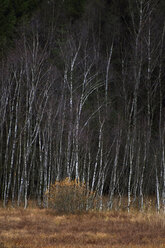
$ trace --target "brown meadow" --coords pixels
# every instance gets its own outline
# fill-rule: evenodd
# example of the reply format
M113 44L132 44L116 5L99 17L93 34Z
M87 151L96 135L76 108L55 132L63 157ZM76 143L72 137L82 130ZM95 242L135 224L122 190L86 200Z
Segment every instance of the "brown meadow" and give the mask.
M0 248L53 248L57 247L62 248L102 248L100 247L109 248L136 248L140 247L145 248L165 248L165 214L149 213L142 213L133 211L129 213L123 211L97 212L92 212L83 214L71 215L58 215L52 210L33 208L29 208L25 210L22 208L8 208L6 209L0 208Z

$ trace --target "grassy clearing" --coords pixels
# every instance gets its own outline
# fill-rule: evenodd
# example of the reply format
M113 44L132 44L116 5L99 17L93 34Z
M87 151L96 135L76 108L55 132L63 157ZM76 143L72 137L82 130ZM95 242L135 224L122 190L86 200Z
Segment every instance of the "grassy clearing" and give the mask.
M56 215L54 211L45 209L31 208L25 210L22 208L10 208L6 209L0 208L0 248L56 248L54 247L63 248L81 248L85 247L92 248L100 248L104 247L119 248L165 248L165 215L148 212L148 213L131 212L131 213L117 211L107 212L93 212L85 214L73 215Z

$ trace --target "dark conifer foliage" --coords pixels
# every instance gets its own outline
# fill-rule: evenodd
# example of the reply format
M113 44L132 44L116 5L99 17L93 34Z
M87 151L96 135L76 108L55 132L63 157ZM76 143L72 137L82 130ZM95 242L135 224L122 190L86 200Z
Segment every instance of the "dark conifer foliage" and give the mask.
M18 26L24 23L27 23L34 10L36 10L42 2L42 0L1 0L0 3L0 36L1 56L6 52L8 46L14 45L13 44L13 39L18 35L16 31Z

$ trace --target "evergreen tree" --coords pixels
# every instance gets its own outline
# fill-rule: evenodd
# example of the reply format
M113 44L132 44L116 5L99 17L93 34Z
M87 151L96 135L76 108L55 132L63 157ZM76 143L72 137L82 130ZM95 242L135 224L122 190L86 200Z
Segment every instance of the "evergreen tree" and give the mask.
M16 38L17 35L16 30L17 26L27 22L29 18L37 7L39 7L39 3L42 3L42 0L14 0L16 1L8 0L1 0L0 3L0 39L1 55L5 53L6 53L7 50L13 43L14 36Z

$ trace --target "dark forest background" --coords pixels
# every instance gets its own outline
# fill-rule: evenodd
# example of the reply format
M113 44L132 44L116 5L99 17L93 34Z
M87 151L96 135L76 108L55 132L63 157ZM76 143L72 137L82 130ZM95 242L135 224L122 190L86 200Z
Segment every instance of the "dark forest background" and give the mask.
M36 199L40 207L44 204L44 194L51 184L67 177L85 182L87 187L96 192L99 197L106 196L108 200L108 208L113 208L114 199L119 199L119 204L127 195L127 204L128 210L133 202L138 202L139 208L143 210L146 197L155 197L157 209L165 208L165 0L41 0L0 0L0 183L0 197L5 207L10 199L13 205L20 205L23 201L26 208L29 199ZM99 207L102 208L102 200Z

